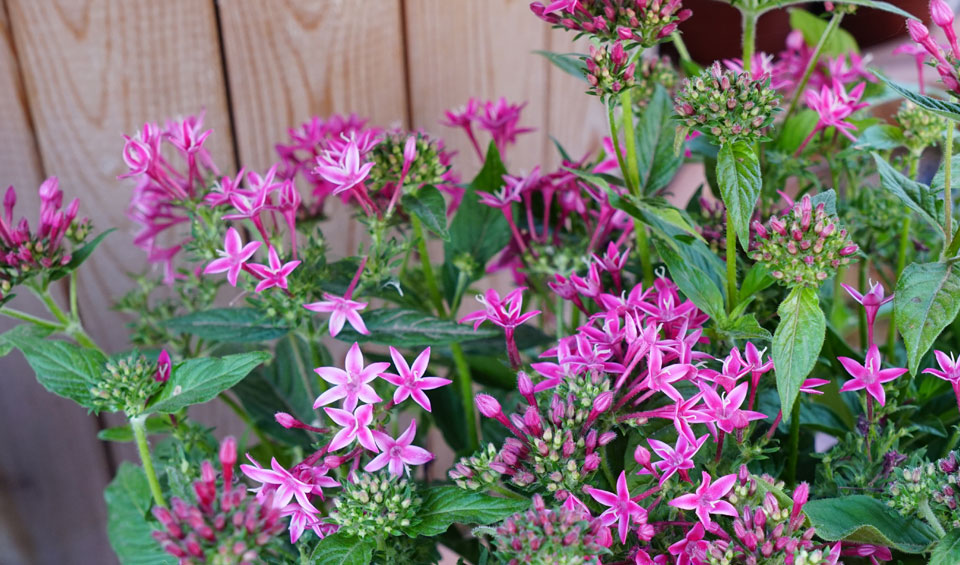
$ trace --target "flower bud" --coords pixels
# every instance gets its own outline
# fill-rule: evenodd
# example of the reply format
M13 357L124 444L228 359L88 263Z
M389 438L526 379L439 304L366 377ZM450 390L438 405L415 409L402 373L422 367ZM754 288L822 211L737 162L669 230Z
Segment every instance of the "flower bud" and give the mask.
M500 403L493 397L486 394L480 393L475 396L475 403L479 412L484 416L488 418L496 418L502 414L502 409Z
M945 28L952 27L954 19L954 14L949 4L943 0L930 0L929 7L931 19L936 25Z
M172 367L171 360L168 352L164 349L159 355L157 363L157 368L155 376L155 381L160 382L165 382L170 378Z

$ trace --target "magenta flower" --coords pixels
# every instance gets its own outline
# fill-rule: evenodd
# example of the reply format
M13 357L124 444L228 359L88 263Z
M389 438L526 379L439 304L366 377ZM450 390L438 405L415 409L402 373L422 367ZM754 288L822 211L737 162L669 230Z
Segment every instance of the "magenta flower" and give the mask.
M432 460L435 456L425 449L411 445L416 433L416 420L412 420L409 426L398 438L394 439L382 432L376 430L372 432L377 445L381 450L380 454L370 461L364 468L368 472L376 471L387 466L390 473L396 476L400 476L405 473L409 474L408 465L422 465Z
M749 410L741 410L740 408L745 400L748 390L748 383L744 382L737 386L731 391L721 396L712 388L708 386L701 386L704 402L706 406L702 411L712 417L718 427L726 433L732 433L734 429L741 429L746 427L750 421L764 419L766 414Z
M824 391L818 390L818 388L829 383L830 381L826 379L813 378L809 378L804 380L800 387L799 391L807 394L822 395Z
M885 406L885 394L883 383L892 381L908 371L904 368L881 369L882 363L878 346L875 344L870 346L863 365L850 358L838 356L838 360L853 378L845 383L840 389L841 392L865 389L881 406Z
M328 407L324 409L328 416L337 424L342 427L332 439L328 447L328 451L333 452L347 446L356 441L365 448L376 453L379 451L371 431L369 427L373 418L373 407L370 403L359 407L354 413L344 410Z
M317 158L317 166L313 171L328 182L334 185L333 194L337 194L347 191L363 182L367 177L373 167L373 162L361 163L361 157L356 139L351 139L345 146L340 154L336 155L329 151Z
M284 507L295 498L299 506L304 510L315 514L319 511L310 502L308 497L315 487L298 479L289 471L281 466L275 458L271 459L271 470L263 469L248 453L247 457L254 465L241 465L240 469L248 477L254 481L261 483L261 487L256 491L258 500L262 501L269 493L274 491L273 506L278 507Z
M288 286L287 278L301 262L297 260L284 263L281 262L275 248L271 245L269 248L269 265L255 264L250 264L249 269L257 276L261 278L255 289L258 293L273 287L278 287L286 290Z
M422 391L435 389L450 384L452 380L436 377L424 377L429 361L431 349L428 347L418 355L411 367L399 352L391 346L389 350L395 366L399 374L384 373L380 376L385 380L398 387L394 393L393 404L399 404L410 397L426 411L431 412L431 404L429 399Z
M648 439L649 447L662 459L652 464L660 473L659 483L660 487L674 474L678 472L686 478L685 471L694 468L693 458L709 436L705 435L691 442L682 433L677 440L676 446L672 447L667 443L653 439ZM641 470L638 474L650 474L645 470Z
M478 295L476 299L484 305L484 309L467 315L460 319L460 323L473 321L475 331L484 321L489 321L503 328L504 327L509 359L514 368L520 367L521 361L514 337L515 328L540 313L540 310L522 313L522 293L526 288L520 287L510 292L501 300L499 293L494 289L488 289L485 295Z
M701 565L706 562L707 552L711 544L704 540L705 532L704 526L698 522L694 527L689 530L684 538L668 547L669 554L676 556L676 565Z
M725 515L736 518L738 514L733 505L723 499L732 489L737 479L735 474L726 475L713 482L709 474L703 470L701 484L694 493L682 495L670 501L669 505L677 508L694 511L702 524L709 529L712 522L710 515L715 514Z
M155 381L160 382L166 382L170 378L172 367L171 359L168 353L164 348L158 357L157 364L157 369L155 375Z
M950 382L957 398L958 408L960 408L960 365L952 354L948 357L946 353L939 350L935 350L935 356L940 368L939 370L931 368L923 369L923 373L931 374L939 378Z
M814 135L827 128L832 127L852 141L857 139L849 132L856 127L845 119L869 104L859 101L865 89L866 83L860 83L848 94L840 80L833 80L831 88L824 84L818 93L815 89L808 89L805 93L805 100L808 106L818 114L818 122L814 129L797 149L796 155L800 154Z
M577 8L579 0L555 0L544 7L543 12L544 15L552 14L558 12L565 11L569 13L574 13Z
M334 337L338 335L347 321L355 331L363 335L370 335L359 312L368 306L366 302L359 302L325 292L322 296L325 300L303 305L306 309L316 312L327 312L331 313L329 321L329 334Z
M515 143L517 135L533 131L533 128L522 128L518 127L521 111L527 104L512 104L502 97L495 102L489 101L484 104L483 112L477 116L478 125L489 132L502 155L507 145Z
M870 282L870 289L864 295L843 282L842 287L865 309L868 332L868 344L874 344L874 325L880 307L894 299L894 295L886 296L883 286L879 283Z
M369 404L378 402L382 400L369 383L378 377L385 370L389 368L389 363L381 362L364 367L363 357L358 344L354 342L347 354L345 360L345 371L335 367L324 367L316 368L315 372L323 379L334 386L318 396L314 404L314 410L338 400L343 399L343 408L348 411L353 411L360 400Z
M673 398L679 396L678 392L671 384L684 379L689 375L695 373L696 369L692 365L677 363L663 368L663 354L659 348L650 348L647 359L647 376L640 384L651 391L661 392Z
M614 493L590 487L584 487L584 491L599 503L609 508L602 513L599 518L604 526L609 526L616 522L618 523L618 531L621 543L625 543L630 523L642 523L646 521L647 511L637 503L631 500L626 478L625 472L621 471L616 487L617 491Z
M235 228L229 228L226 234L224 244L224 249L217 252L222 256L210 262L204 269L204 274L227 272L227 278L231 286L236 287L239 274L245 264L261 246L261 242L255 241L243 245L239 234Z

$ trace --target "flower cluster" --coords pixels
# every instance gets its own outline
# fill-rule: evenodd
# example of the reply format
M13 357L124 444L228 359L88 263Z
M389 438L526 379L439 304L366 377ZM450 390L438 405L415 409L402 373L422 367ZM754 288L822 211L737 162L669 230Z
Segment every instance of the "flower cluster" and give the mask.
M236 463L236 441L230 436L222 441L219 452L221 471L219 478L210 461L204 461L201 467L201 478L192 484L193 502L174 497L171 509L155 505L151 511L163 529L153 531L153 537L167 553L178 558L183 565L207 563L235 564L239 565L259 562L273 552L271 547L284 528L281 511L268 500L263 503L247 494L245 486L234 480L234 467Z
M384 533L389 536L401 535L404 529L419 521L418 512L422 502L406 479L399 480L374 474L362 473L353 481L345 485L343 490L335 500L334 509L329 517L339 530L362 539Z
M557 27L591 35L601 40L623 40L640 45L645 48L650 47L670 36L677 28L679 24L693 15L690 9L682 9L681 0L564 0L546 5L538 1L531 4L532 12L545 21Z
M773 277L786 286L817 286L834 274L840 266L849 264L859 248L848 237L847 230L839 226L839 219L834 215L827 215L823 201L814 208L810 195L806 195L782 218L773 215L765 226L754 221L753 228L756 234L751 256L753 260L767 265Z
M149 362L146 357L136 352L110 359L103 367L100 379L92 385L89 391L97 410L111 412L123 412L130 417L140 415L147 403L170 377L172 366L169 354L164 350L155 363Z
M644 58L640 61L634 77L634 94L632 98L639 108L645 108L653 96L657 85L662 86L668 93L672 93L679 79L679 74L667 56L658 57Z
M856 141L855 137L850 131L856 127L846 119L869 104L859 101L865 89L866 83L861 82L848 93L840 79L834 79L830 85L824 85L818 90L811 88L804 93L805 100L809 108L816 112L818 117L817 124L800 145L796 151L796 156L800 154L814 136L827 128L832 127L838 132L852 141Z
M13 216L18 194L12 186L8 187L3 197L3 212L0 216L0 305L4 302L13 287L23 283L44 271L66 266L71 261L73 250L83 243L90 231L90 224L87 219L77 220L79 201L75 199L62 210L63 195L56 177L50 177L37 189L40 199L39 222L33 231L25 217L15 221Z
M957 452L951 451L947 457L939 459L936 463L928 462L913 466L905 466L897 469L888 489L888 505L896 509L904 516L915 516L924 509L929 509L941 524L951 529L960 528L960 467ZM927 513L921 513L922 518L929 519Z
M508 565L517 565L544 561L540 557L549 554L551 563L558 565L598 565L605 546L604 532L599 519L592 519L572 502L572 498L559 507L547 508L543 498L537 493L533 498L533 507L528 511L516 514L503 521L495 530L496 555Z
M623 46L622 42L616 40L610 48L605 45L598 47L591 45L589 56L585 58L586 65L585 74L587 81L591 87L592 93L603 98L618 94L624 89L632 87L635 81L636 62L629 62L629 57Z
M675 99L675 109L680 118L683 129L687 131L694 129L717 140L722 144L734 140L751 142L763 138L765 130L772 123L780 101L780 96L771 88L769 76L755 81L750 75L723 69L718 61L696 77L685 79Z
M960 96L960 45L954 25L955 16L953 10L945 0L930 0L930 17L934 24L941 28L948 41L949 48L945 49L933 38L928 28L920 20L907 19L907 28L911 39L925 50L932 60L942 82L949 92L955 96Z
M502 96L498 100L482 101L476 98L470 98L465 105L457 109L446 110L443 125L450 127L463 129L470 141L480 161L484 160L485 153L481 148L474 132L474 125L488 132L501 155L505 155L507 148L516 143L518 135L534 131L533 128L519 126L522 111L527 103L520 104L512 103Z
M944 134L951 121L947 118L938 115L917 106L911 102L905 101L894 117L898 125L902 128L904 144L913 156L918 157L926 148L938 145L942 142Z

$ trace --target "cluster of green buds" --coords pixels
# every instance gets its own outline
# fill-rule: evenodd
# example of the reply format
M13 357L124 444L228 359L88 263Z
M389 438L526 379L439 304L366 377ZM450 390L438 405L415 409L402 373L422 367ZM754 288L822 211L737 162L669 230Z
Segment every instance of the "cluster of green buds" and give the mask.
M685 79L675 98L675 110L682 122L677 132L681 139L691 130L696 130L717 140L720 144L740 140L752 143L764 138L765 129L772 124L775 114L779 109L780 95L770 87L769 77L753 80L749 72L738 73L721 67L718 61L713 66L703 71L699 76Z
M642 109L646 107L653 96L657 85L661 86L668 92L672 93L679 79L679 75L667 56L646 58L641 61L638 71L635 75L635 84L633 94L633 99L638 107Z
M918 157L925 148L934 146L940 143L943 139L945 131L950 123L949 119L938 115L917 106L911 102L905 101L895 116L896 121L902 129L905 145L912 156Z
M649 48L666 39L676 30L679 24L692 16L692 10L683 8L681 0L580 0L573 3L573 8L564 11L550 10L540 1L531 3L531 10L543 20L557 27L592 36L599 40L624 40L645 48Z
M401 535L404 529L414 524L417 520L417 513L421 506L422 500L416 493L414 487L405 479L398 479L387 474L360 473L355 481L345 484L343 491L335 501L335 509L329 514L333 522L339 526L339 530L360 538Z
M756 235L751 257L756 261L767 265L773 277L786 286L818 286L825 280L834 275L839 267L849 264L859 248L849 237L846 229L842 228L836 215L828 215L822 202L814 209L811 197L806 195L782 218L773 215L765 226L755 221L752 226Z
M123 412L129 417L137 416L142 412L147 402L160 390L170 373L170 360L166 352L162 353L157 363L150 362L137 351L108 360L102 370L100 379L90 387L91 403L96 411Z
M494 534L495 555L505 564L514 565L531 563L557 565L579 565L600 564L599 555L608 552L600 542L603 527L599 519L586 520L581 511L568 508L564 506L548 509L542 497L538 494L533 496L533 505L531 509L508 518L497 527Z
M591 45L589 56L585 58L586 67L585 76L591 88L591 93L605 99L633 86L635 82L635 76L636 63L629 61L629 56L620 41L615 41L612 47L602 45L598 47Z
M404 186L414 187L443 184L450 167L450 157L444 150L442 141L433 139L423 133L410 133L397 131L385 133L375 147L370 151L368 158L374 163L367 181L369 186L379 188L389 184L396 185L402 181Z
M935 463L928 462L915 466L901 468L896 471L888 489L888 504L905 516L916 516L919 510L922 516L924 509L929 509L941 524L948 529L960 528L960 465L956 452L951 452L948 456L939 460Z
M491 466L497 461L498 453L496 446L491 443L471 456L461 458L448 473L449 478L460 488L466 490L484 490L491 485L496 484L500 478L500 472L494 470Z

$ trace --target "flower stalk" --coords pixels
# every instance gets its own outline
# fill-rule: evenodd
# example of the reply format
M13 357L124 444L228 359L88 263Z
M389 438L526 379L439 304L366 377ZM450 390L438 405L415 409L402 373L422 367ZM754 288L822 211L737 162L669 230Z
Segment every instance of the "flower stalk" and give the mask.
M146 421L147 415L141 415L130 418L130 424L138 450L139 454L155 505L165 508L167 507L153 464L149 447L146 435Z

